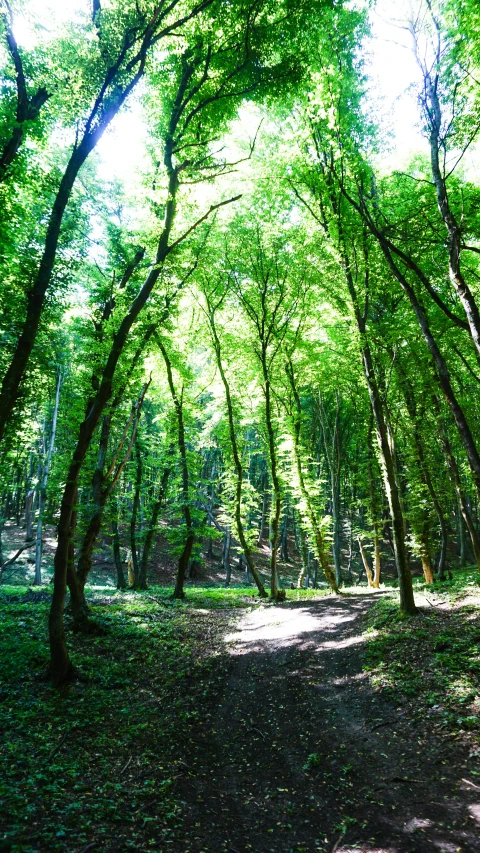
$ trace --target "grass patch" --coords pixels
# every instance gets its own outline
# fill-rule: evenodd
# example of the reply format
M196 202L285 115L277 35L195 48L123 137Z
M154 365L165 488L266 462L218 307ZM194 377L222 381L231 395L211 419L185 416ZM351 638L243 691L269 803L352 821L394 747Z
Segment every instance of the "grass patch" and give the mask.
M44 676L48 657L47 628L49 591L3 586L0 592L0 714L3 727L0 778L0 849L16 853L43 850L73 853L94 842L103 850L162 849L182 831L182 805L172 794L172 785L179 773L188 772L181 761L182 745L189 739L193 727L201 726L204 708L214 701L219 685L223 685L228 664L226 657L215 654L216 638L226 631L227 614L218 612L218 607L237 606L243 594L239 591L195 591L187 604L162 601L162 590L126 594L99 588L93 591L94 616L107 629L101 636L81 637L67 629L69 648L81 677L60 691L53 691Z
M426 595L430 604L417 595L421 610L419 616L408 618L400 613L395 595L386 595L370 609L365 639L364 666L374 687L387 693L394 700L407 697L412 699L411 713L415 716L428 720L433 728L447 734L463 734L475 744L480 743L480 628L479 609L476 604L461 604L465 597L480 594L478 571L465 570L446 583L432 585L416 584L416 592Z
M189 740L191 728L199 729L206 706L214 702L228 671L227 655L218 654L234 608L258 606L259 599L253 587L187 587L185 600L172 600L171 588L153 587L144 592L118 591L109 586L92 586L86 591L95 619L106 629L99 637L73 634L66 615L67 641L80 677L64 689L54 692L45 676L48 659L47 621L51 587L34 588L16 585L0 587L0 711L3 728L0 775L0 850L25 853L41 850L74 853L95 842L101 850L163 850L182 833L182 804L173 796L172 785L179 774L188 772L181 759L183 745ZM311 600L325 595L327 590L287 590L288 601Z

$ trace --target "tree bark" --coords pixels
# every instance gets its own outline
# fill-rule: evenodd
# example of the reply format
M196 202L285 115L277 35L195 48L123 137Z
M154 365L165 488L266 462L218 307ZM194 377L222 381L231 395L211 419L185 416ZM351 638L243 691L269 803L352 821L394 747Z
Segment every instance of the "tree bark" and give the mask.
M240 542L249 571L255 581L260 597L267 597L263 582L254 562L252 551L246 539L242 515L242 499L243 467L235 429L233 405L230 388L223 364L221 346L215 322L215 309L206 295L208 311L208 316L214 347L217 365L225 392L230 440L236 475L235 496L235 524Z
M5 374L0 392L0 443L19 396L20 388L37 335L46 294L50 284L56 257L63 218L79 171L96 145L144 74L149 49L158 41L159 31L164 26L162 35L166 36L182 28L185 23L197 17L213 0L201 0L188 12L180 14L176 21L165 22L165 16L170 14L173 4L158 3L152 12L150 24L131 28L124 36L117 56L111 58L90 112L86 119L84 132L80 140L75 144L59 186L48 222L43 253L35 280L28 292L26 313L22 329L9 366ZM185 61L184 69L177 96L173 106L169 129L170 134L164 159L167 166L174 174L174 193L171 192L172 177L171 173L166 220L174 210L177 178L177 173L172 170L173 137L182 114L186 87L196 67ZM164 230L160 241L166 251L168 236ZM159 269L155 266L152 271L153 283L158 279ZM131 48L133 55L129 58L128 53Z
M182 508L186 529L186 538L183 550L179 559L175 586L173 594L173 598L185 598L184 585L185 576L195 539L193 520L190 509L189 478L188 463L185 438L185 432L183 414L183 400L179 398L173 381L171 362L165 347L159 335L155 333L155 338L164 359L166 367L168 383L177 419L178 439L178 445L180 458L182 481Z
M480 570L480 538L473 520L461 482L460 473L457 461L455 457L443 423L441 413L440 400L434 394L433 402L436 413L440 436L446 459L449 467L452 480L454 485L462 516L470 536L475 559L478 567Z
M296 383L294 369L291 359L288 359L285 366L286 373L291 387L294 401L294 409L291 414L293 430L293 445L294 459L300 491L304 504L308 523L313 535L313 545L315 549L315 555L319 561L326 578L333 592L339 592L336 576L330 564L326 545L312 500L308 490L304 474L301 453L301 402ZM305 557L302 561L305 569Z
M142 455L138 442L137 441L135 447L136 469L136 475L135 479L133 503L130 524L130 544L134 577L134 587L139 589L140 583L140 566L137 547L136 536L136 531L137 517L140 504L141 490L143 472Z
M35 569L35 576L34 585L40 585L42 581L41 568L43 545L42 534L43 536L43 518L46 500L46 494L49 472L54 449L62 381L63 377L60 367L58 370L54 408L53 413L49 446L48 451L41 465L39 475L38 502L38 512L36 536Z
M171 469L168 464L164 469L157 499L153 506L146 535L140 564L139 579L139 589L147 589L147 572L150 555L156 531L159 514L164 502Z
M370 565L369 564L367 555L364 549L362 541L360 536L357 536L358 545L367 578L368 586L373 587L374 585L373 577Z
M123 568L123 565L121 557L120 540L118 524L118 520L116 516L112 518L111 527L112 525L113 549L114 559L117 576L117 589L127 589L127 584ZM118 511L115 507L114 512Z
M58 529L58 542L55 557L54 589L49 624L51 663L51 676L53 684L57 686L70 675L72 668L65 641L63 625L63 611L66 589L68 554L68 549L78 478L95 430L112 392L112 385L117 365L127 340L129 332L147 301L160 275L162 265L169 251L168 241L175 213L175 200L178 183L178 173L172 168L169 179L169 193L166 207L164 227L158 244L156 262L147 275L146 279L114 335L110 351L99 386L87 415L80 428L76 447L73 454L62 499Z
M395 562L400 590L400 606L402 611L408 614L416 613L410 567L408 561L405 539L405 526L394 461L391 450L383 405L376 378L372 356L366 332L366 317L361 313L356 290L346 251L343 246L343 261L347 284L351 299L359 335L361 357L375 425L385 490L390 511Z

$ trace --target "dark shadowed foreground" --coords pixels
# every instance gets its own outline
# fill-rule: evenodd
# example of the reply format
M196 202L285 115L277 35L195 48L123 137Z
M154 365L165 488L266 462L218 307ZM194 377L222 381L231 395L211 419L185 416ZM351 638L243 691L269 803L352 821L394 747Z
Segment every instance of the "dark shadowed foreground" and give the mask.
M50 594L41 590L4 588L1 594L0 647L0 850L12 853L118 853L306 853L363 850L367 853L467 853L480 850L480 785L478 737L478 606L465 601L456 609L445 600L434 608L430 590L428 610L412 620L400 620L394 603L382 599L382 593L308 599L309 590L287 593L300 598L280 606L252 604L251 590L189 589L186 602L175 602L160 588L143 593L91 590L91 603L100 633L86 636L68 630L78 676L61 691L53 690L44 675L49 653L44 629ZM380 626L373 634L365 633L369 623ZM366 617L372 601L383 601Z
M370 853L402 853L480 851L480 786L466 769L467 751L447 738L432 734L428 724L411 720L409 704L392 703L369 685L367 674L361 671L362 619L371 602L368 595L257 609L240 619L233 633L226 638L230 657L229 675L214 707L206 707L183 755L184 769L174 788L184 804L185 837L177 842L174 850L243 853L275 853L366 850Z

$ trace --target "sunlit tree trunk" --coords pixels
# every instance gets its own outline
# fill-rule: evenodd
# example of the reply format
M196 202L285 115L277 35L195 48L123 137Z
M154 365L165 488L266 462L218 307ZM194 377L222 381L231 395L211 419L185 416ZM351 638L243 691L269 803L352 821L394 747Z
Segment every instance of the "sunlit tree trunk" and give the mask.
M208 310L208 316L214 347L217 366L220 374L225 393L227 408L229 435L236 475L235 496L235 525L248 568L248 572L254 577L260 597L267 597L263 582L254 562L252 551L246 538L242 515L242 499L243 467L235 429L234 413L230 387L223 363L220 339L218 335L215 319L215 308L206 295ZM263 514L260 534L261 536L263 525Z
M357 536L358 545L367 578L368 586L373 587L374 585L374 580L371 568L369 564L367 555L363 546L363 544L360 536Z

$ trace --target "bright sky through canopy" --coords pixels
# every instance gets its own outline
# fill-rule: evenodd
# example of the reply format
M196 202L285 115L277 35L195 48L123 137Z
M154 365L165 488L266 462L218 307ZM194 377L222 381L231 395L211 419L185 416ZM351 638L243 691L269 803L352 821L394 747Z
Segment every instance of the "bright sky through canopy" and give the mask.
M403 164L413 152L425 148L418 125L418 111L416 102L415 85L419 80L419 74L410 48L409 35L398 26L399 21L409 16L411 4L406 0L380 0L371 14L372 37L367 44L370 59L368 68L371 79L371 91L376 116L382 116L382 125L392 135L390 156L386 165L393 166ZM132 98L128 105L117 117L97 149L103 163L102 176L107 179L118 178L129 182L142 162L145 151L145 132L140 105ZM75 18L89 13L91 3L86 0L32 0L28 5L29 13L28 17L15 16L15 29L19 43L28 46L35 41L35 25L43 36Z

